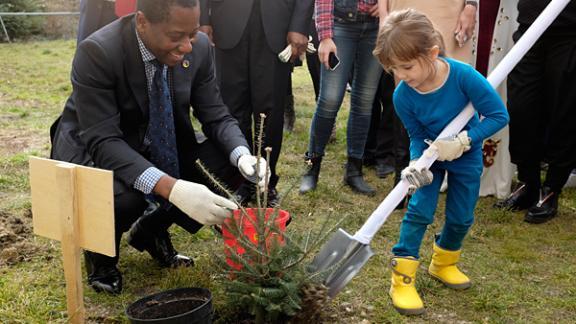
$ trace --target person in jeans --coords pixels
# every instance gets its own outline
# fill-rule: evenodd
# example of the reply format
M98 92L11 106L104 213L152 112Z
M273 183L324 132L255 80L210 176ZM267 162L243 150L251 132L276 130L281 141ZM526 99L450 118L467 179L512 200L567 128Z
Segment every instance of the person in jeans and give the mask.
M304 193L314 190L317 185L322 158L346 90L346 85L352 72L351 105L347 128L347 151L348 157L344 179L345 183L356 192L367 195L375 195L375 190L366 183L362 174L362 159L371 119L372 105L382 72L382 68L372 54L379 26L377 0L317 0L315 16L317 30L320 42L318 51L319 59L322 65L320 91L316 110L311 124L309 144L305 157L311 167L301 181L300 192ZM329 67L329 57L331 52L339 58L340 63L335 69Z

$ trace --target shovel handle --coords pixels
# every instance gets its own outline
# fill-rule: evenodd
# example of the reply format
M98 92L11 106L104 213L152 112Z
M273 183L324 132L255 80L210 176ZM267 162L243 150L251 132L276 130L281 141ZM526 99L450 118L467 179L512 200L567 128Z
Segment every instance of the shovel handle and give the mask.
M487 78L488 82L495 88L503 81L521 59L534 44L571 0L552 0L548 5L509 52ZM373 212L361 228L355 233L354 238L361 243L368 245L371 241L376 233L385 222L394 209L402 200L406 196L408 189L408 182L402 179ZM438 138L442 138L456 135L463 129L466 124L474 115L475 111L471 103L468 103L461 113L452 120L438 136ZM428 168L433 164L437 157L437 152L428 148L417 161L415 166Z

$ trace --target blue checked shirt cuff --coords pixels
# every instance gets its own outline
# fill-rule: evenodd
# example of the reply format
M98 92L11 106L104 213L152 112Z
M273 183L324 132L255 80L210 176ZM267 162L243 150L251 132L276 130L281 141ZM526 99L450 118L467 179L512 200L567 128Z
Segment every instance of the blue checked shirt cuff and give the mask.
M165 175L165 173L155 167L149 167L135 180L134 184L134 188L146 194L150 194L161 177Z
M237 167L238 165L238 159L243 155L248 154L250 155L251 154L249 149L247 147L243 146L238 146L231 152L230 157L230 161L233 166Z

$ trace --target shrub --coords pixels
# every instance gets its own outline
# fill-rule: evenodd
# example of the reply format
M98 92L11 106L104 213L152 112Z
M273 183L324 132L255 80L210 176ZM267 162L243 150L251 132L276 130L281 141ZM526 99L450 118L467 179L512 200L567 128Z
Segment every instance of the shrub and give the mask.
M28 38L42 33L42 17L34 16L3 16L2 19L5 25L11 39L19 39ZM36 12L43 11L41 5L38 0L0 0L0 12Z

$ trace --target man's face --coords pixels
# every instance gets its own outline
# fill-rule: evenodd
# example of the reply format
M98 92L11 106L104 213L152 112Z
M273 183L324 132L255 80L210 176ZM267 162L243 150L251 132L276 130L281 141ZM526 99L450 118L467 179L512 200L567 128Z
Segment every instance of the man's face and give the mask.
M145 45L156 57L161 63L170 66L174 66L182 60L185 54L190 53L199 27L199 6L188 8L177 6L172 6L169 11L169 16L167 20L159 23L150 23L141 11L137 12L136 19L137 29L140 36Z

